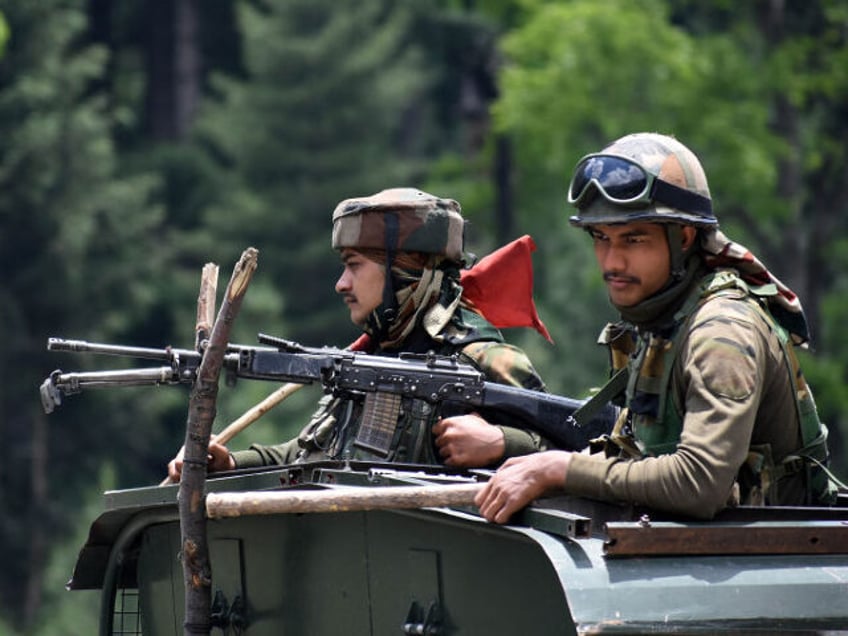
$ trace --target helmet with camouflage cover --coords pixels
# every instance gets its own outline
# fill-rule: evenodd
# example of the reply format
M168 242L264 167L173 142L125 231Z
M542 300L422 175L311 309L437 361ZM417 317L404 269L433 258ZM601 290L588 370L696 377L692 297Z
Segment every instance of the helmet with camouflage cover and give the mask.
M332 248L339 250L345 248L411 252L439 255L453 261L461 262L463 257L464 222L459 204L455 200L438 197L414 188L392 188L367 197L346 199L338 204L333 214Z
M568 192L568 201L577 208L577 214L570 217L571 224L581 227L599 224L616 224L640 221L672 223L708 228L719 226L712 209L710 194L704 170L694 153L673 137L656 133L634 133L618 139L599 152L582 158L576 166Z

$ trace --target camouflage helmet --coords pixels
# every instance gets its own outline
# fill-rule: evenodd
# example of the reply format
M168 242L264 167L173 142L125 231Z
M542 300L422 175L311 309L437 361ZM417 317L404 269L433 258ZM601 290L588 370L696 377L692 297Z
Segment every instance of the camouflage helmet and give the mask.
M718 226L718 222L712 210L710 194L704 170L694 153L674 138L656 133L634 133L618 139L598 153L585 156L577 164L568 190L568 200L579 212L570 218L571 224L581 227L598 224L613 224L640 221L676 223L706 228Z
M464 222L458 202L438 197L414 188L396 188L384 190L369 197L346 199L338 204L333 214L332 248L339 250L344 248L365 249L379 249L440 255L454 261L461 262L463 257Z

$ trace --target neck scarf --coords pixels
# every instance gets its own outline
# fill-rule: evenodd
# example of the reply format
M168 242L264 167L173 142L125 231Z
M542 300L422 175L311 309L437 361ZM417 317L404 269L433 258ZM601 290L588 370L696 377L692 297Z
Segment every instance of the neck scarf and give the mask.
M380 318L382 314L381 307L376 308L369 317L365 330L368 335L377 340L381 349L396 349L409 335L417 324L421 324L425 330L434 340L438 340L439 333L447 324L461 301L461 289L456 281L457 276L450 275L450 267L438 266L417 271L392 268L391 274L394 278L398 310L396 319L390 324L382 324Z
M774 286L774 293L766 295L769 310L778 323L788 331L795 345L805 345L810 339L809 327L799 299L795 293L785 285L766 268L764 264L745 247L728 239L718 228L702 232L701 245L705 263L711 269L726 267L735 268L743 280L751 286L757 287Z

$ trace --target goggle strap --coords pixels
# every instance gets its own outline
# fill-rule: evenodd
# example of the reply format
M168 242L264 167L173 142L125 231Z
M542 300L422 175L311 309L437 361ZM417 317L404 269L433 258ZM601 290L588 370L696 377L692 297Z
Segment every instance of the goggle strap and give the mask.
M711 203L710 199L697 193L681 188L659 178L655 178L651 194L651 199L667 205L676 209L709 217L713 216Z

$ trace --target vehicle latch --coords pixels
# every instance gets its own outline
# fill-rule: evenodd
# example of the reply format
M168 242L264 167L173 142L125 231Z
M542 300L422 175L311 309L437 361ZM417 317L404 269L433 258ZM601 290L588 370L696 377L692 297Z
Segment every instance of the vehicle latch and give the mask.
M403 633L409 635L420 635L437 636L442 634L442 612L438 602L431 603L425 613L420 605L414 600L411 605L406 619L402 626Z

